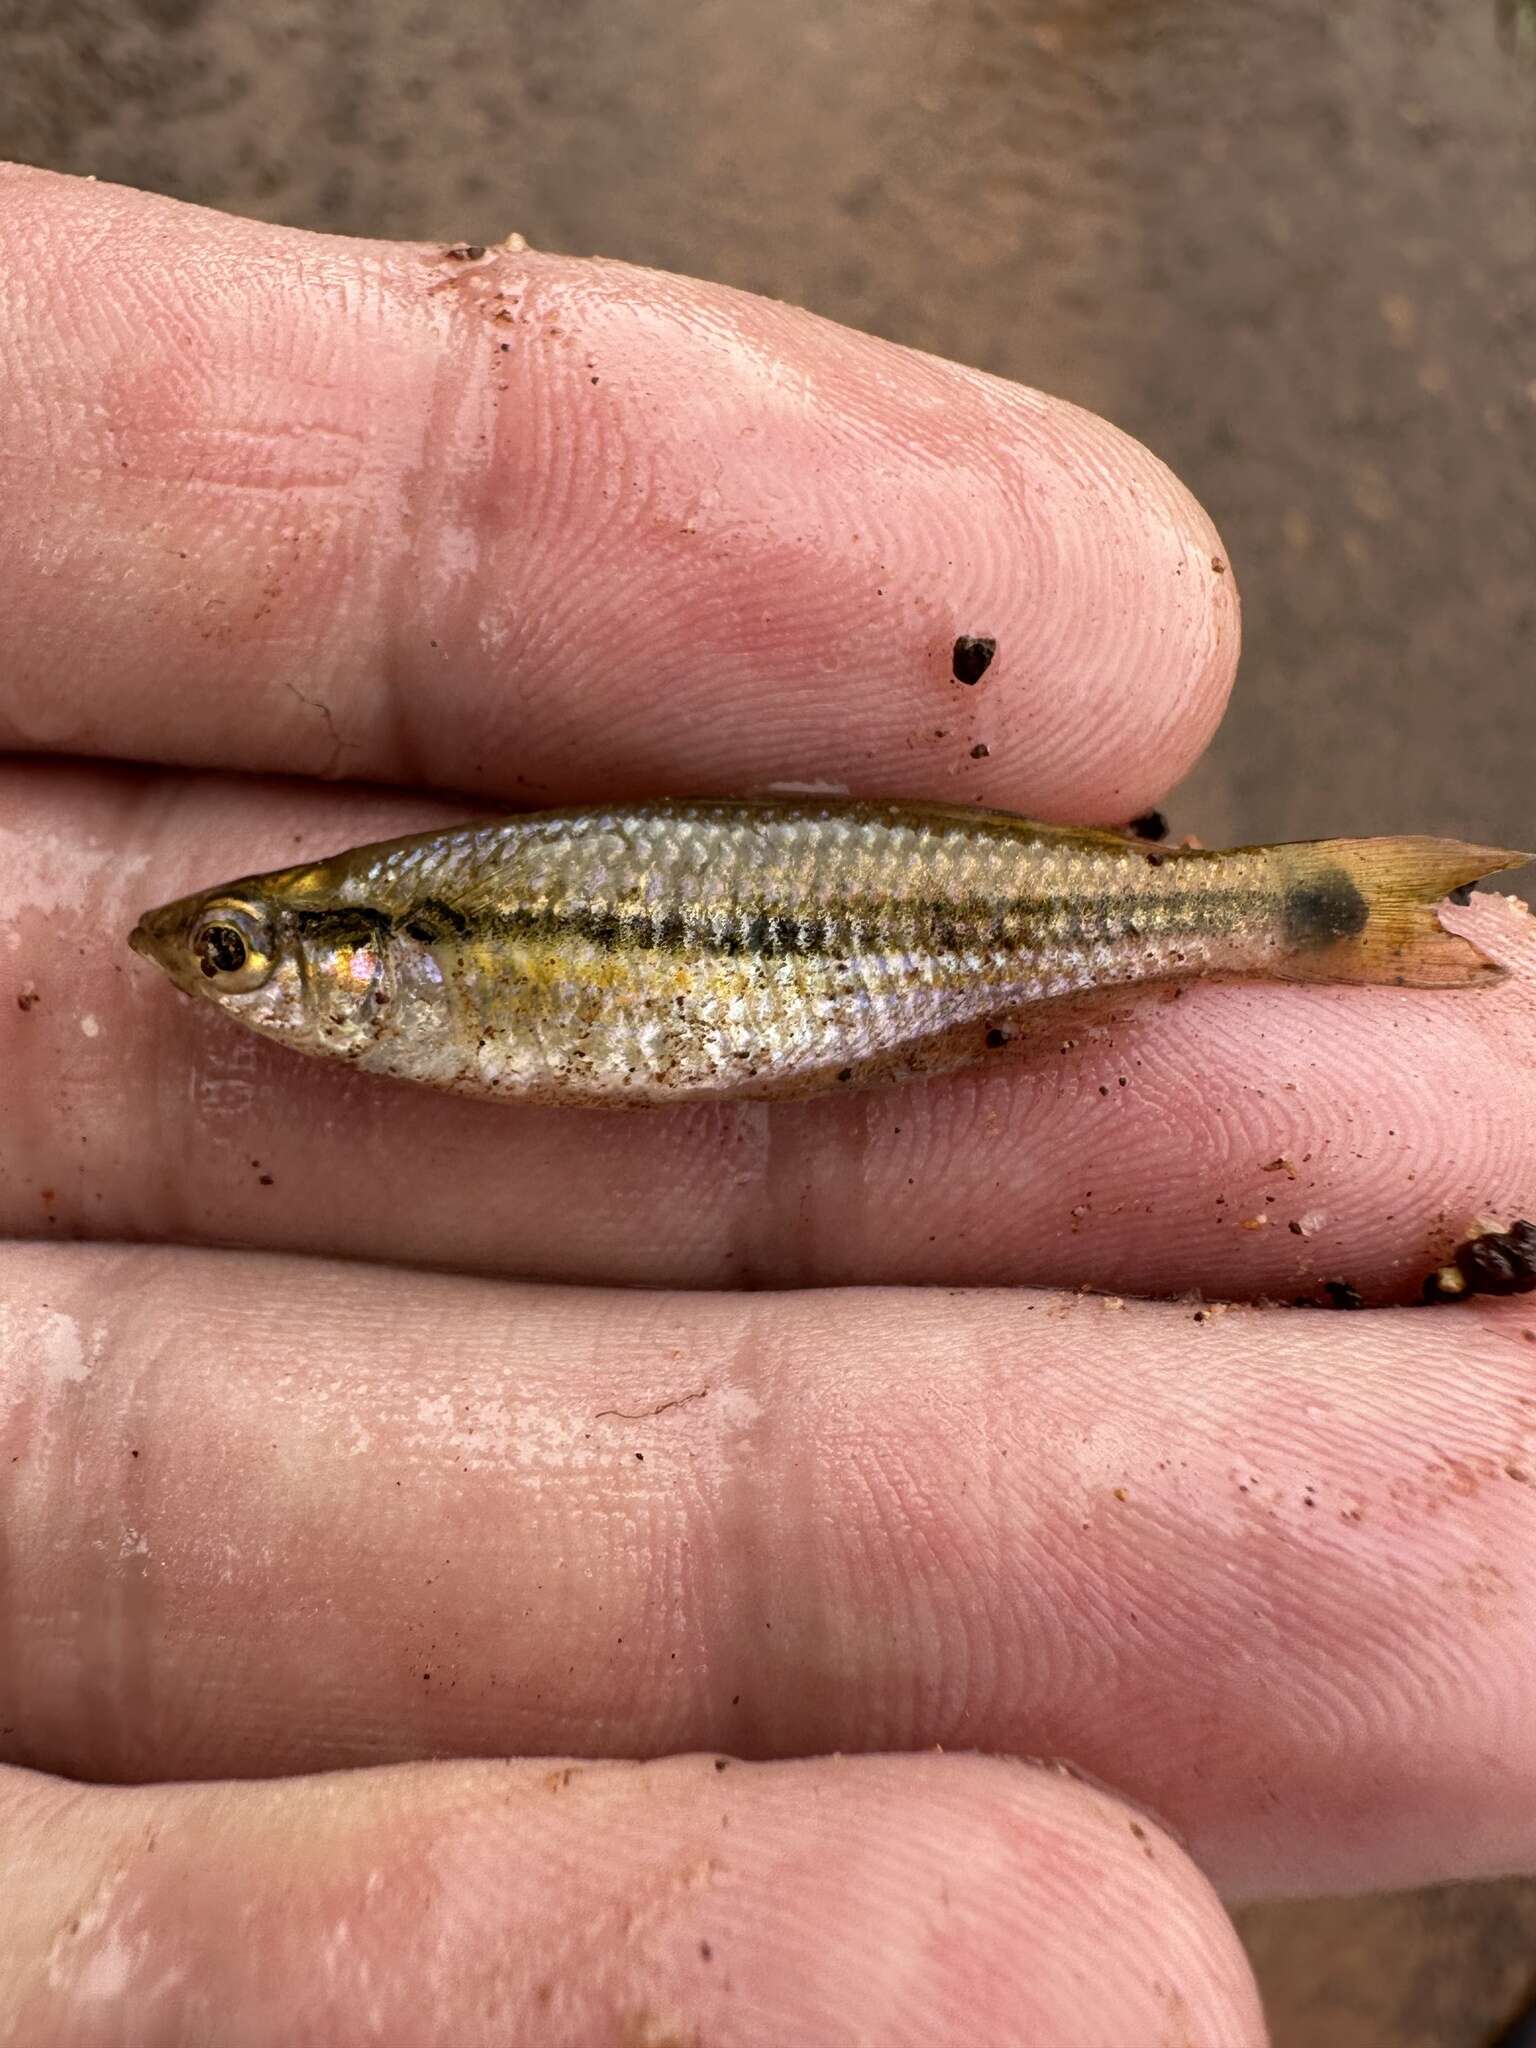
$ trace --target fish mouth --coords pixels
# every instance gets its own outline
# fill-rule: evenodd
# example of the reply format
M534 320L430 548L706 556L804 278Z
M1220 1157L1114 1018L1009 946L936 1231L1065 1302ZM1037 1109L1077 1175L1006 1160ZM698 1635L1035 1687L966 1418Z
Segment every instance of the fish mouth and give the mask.
M177 987L188 993L197 993L198 984L194 960L187 942L191 924L203 899L199 897L183 899L145 912L128 935L128 945L136 953L159 967Z

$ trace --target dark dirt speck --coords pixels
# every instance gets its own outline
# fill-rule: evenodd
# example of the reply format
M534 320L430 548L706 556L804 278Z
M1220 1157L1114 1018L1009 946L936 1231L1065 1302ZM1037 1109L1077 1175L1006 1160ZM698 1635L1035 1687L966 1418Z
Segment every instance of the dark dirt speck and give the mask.
M989 757L990 749L987 744L978 742L970 750L971 759L984 759Z
M29 1012L40 1002L40 995L35 990L24 990L17 995L16 1000L18 1009L25 1014Z
M1352 1286L1342 1281L1330 1280L1323 1283L1323 1289L1329 1307L1340 1310L1357 1310L1364 1307L1363 1296Z
M961 635L954 641L952 653L952 672L956 682L972 687L981 680L996 654L997 644L995 638L975 635Z
M1129 833L1140 839L1157 842L1168 838L1169 826L1166 816L1159 810L1152 809L1131 820L1127 828Z
M1464 1278L1454 1268L1437 1270L1428 1275L1422 1283L1421 1298L1426 1303L1448 1302L1464 1298L1468 1291L1464 1283Z
M1454 1253L1454 1264L1465 1278L1469 1292L1493 1295L1506 1295L1536 1291L1536 1224L1519 1218L1505 1232L1487 1232L1463 1243Z

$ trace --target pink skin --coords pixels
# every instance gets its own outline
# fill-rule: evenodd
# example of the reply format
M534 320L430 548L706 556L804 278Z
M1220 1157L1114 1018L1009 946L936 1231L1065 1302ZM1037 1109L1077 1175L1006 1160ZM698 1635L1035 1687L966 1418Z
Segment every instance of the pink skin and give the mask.
M275 231L110 188L0 171L0 249L10 285L0 464L0 595L10 652L0 684L0 746L409 781L530 803L625 792L732 793L785 778L840 782L862 791L1014 801L1044 816L1132 817L1192 763L1220 716L1237 658L1237 599L1213 528L1185 491L1140 445L1072 406L746 295L617 265L522 253L467 267L441 251ZM966 632L997 639L996 662L975 689L950 679L951 646Z
M759 1756L932 1747L1066 1757L1166 1816L1227 1889L1316 1890L1508 1871L1536 1847L1536 1583L1528 1564L1536 1499L1536 1316L1526 1304L1312 1317L1004 1291L821 1291L755 1296L578 1291L175 1249L14 1247L0 1268L9 1321L0 1549L8 1556L0 1710L17 1762L111 1780L274 1773L445 1754L657 1755L713 1747Z
M1202 1878L1158 1828L1102 1794L1062 1777L980 1758L832 1759L753 1767L693 1756L645 1766L479 1763L274 1784L71 1795L43 1780L0 1770L0 1853L12 1887L12 2037L32 2048L115 2048L129 2011L135 2040L320 2048L503 2048L511 2041L557 2048L829 2048L876 2039L890 2048L1004 2048L1021 2041L1112 2048L1125 2041L1193 2048L1260 2048L1264 2030L1240 1948Z
M0 1868L25 1870L0 1913L0 2034L91 2046L147 2012L156 2038L316 2039L522 2039L644 2047L849 2039L1243 2044L1263 2036L1231 1931L1152 1821L1037 1768L908 1754L720 1773L694 1759L557 1779L550 1766L413 1761L452 1754L966 1748L1063 1756L1164 1814L1230 1889L1337 1887L1509 1870L1535 1853L1536 1320L1522 1304L1326 1317L945 1289L978 1281L1288 1296L1340 1277L1381 1302L1404 1297L1474 1217L1528 1211L1536 1193L1536 937L1506 902L1447 915L1514 970L1487 995L1208 987L1064 1019L988 1074L847 1101L619 1117L518 1114L335 1074L272 1049L177 996L121 943L138 910L192 886L470 809L619 792L745 790L785 781L996 802L1048 817L1127 818L1190 765L1219 716L1236 658L1236 590L1205 516L1143 449L1069 407L716 288L562 259L345 243L225 220L141 196L18 171L0 173L8 316L0 408L0 786L0 1230L166 1244L13 1244L0 1259L0 1742L10 1759L86 1778L231 1778L399 1759L393 1772L310 1782L75 1790L20 1771L0 1778ZM275 1249L594 1284L561 1288L261 1256ZM909 1282L901 1293L647 1294L760 1282ZM226 770L418 782L438 796L223 778ZM989 632L999 656L975 689L950 680L950 642Z

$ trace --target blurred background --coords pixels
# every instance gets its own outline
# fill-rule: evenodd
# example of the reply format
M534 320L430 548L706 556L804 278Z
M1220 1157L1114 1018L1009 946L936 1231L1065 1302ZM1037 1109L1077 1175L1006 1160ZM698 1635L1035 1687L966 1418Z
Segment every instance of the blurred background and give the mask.
M0 0L0 155L138 185L244 214L342 232L492 242L517 229L536 246L655 264L769 293L875 332L1048 388L1107 415L1154 447L1216 517L1245 597L1245 654L1234 709L1208 757L1169 805L1176 830L1220 840L1417 829L1529 846L1536 827L1536 12L1527 0L543 0ZM1484 2048L1536 1986L1536 1885L1508 1884L1381 1900L1249 1909L1242 1918L1282 2048Z

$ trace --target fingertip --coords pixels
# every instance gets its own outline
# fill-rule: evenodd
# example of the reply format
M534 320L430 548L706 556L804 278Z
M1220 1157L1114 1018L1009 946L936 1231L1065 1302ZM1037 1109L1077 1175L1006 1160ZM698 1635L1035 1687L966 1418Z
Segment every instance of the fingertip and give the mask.
M1073 1984L1099 1986L1087 2013L1105 2041L1158 2040L1169 2030L1195 2048L1262 2048L1266 2035L1253 1978L1237 1934L1205 1875L1157 1819L1071 1768L984 1757L949 1756L950 1795L964 1816L996 1844L995 1854L957 1828L958 1860L971 1875L970 1920L989 1931L994 1946L984 1965L994 1980L1006 1982L1022 1968L1031 1984L1039 1982L1040 1928L1053 1927L1061 1952L1050 1959L1056 1985L1055 2032L1042 2008L1038 2038L1075 2043Z
M454 246L363 244L236 220L123 189L18 172L0 190L0 231L19 282L0 426L19 477L0 575L13 683L0 679L0 744L213 766L422 782L538 804L604 793L728 793L794 780L866 793L980 800L1048 817L1124 819L1185 771L1218 721L1237 659L1238 601L1224 552L1204 512L1150 452L1100 419L1034 391L712 283L502 246L467 262ZM986 673L967 678L956 643L993 641Z
M1045 398L1029 433L1009 448L1008 488L1019 509L1008 566L1021 591L1023 648L999 762L999 797L1050 818L1119 824L1149 808L1194 765L1221 721L1235 677L1240 648L1240 603L1224 545L1204 507L1151 450L1115 425L1066 402Z
M1221 716L1237 660L1238 600L1222 547L1206 514L1152 452L1106 421L1038 391L713 284L615 265L525 254L473 271L454 298L470 369L489 323L497 404L469 424L492 435L493 497L477 484L484 542L469 596L478 632L518 655L516 704L486 706L492 762L517 739L525 771L540 775L545 724L599 704L604 716L584 729L583 767L618 789L656 787L686 762L689 787L732 793L761 777L804 778L858 793L936 795L995 802L1044 816L1122 819L1144 808L1192 764ZM437 481L453 505L435 524L463 530L462 488L476 467L464 446L448 450ZM573 338L580 346L529 355L525 333Z
M1016 1764L931 1756L846 1758L757 1766L692 1756L641 1766L560 1763L430 1765L279 1783L86 1792L64 1818L35 1874L46 1910L27 1914L1 2011L29 2041L83 2041L104 2012L123 2010L168 2039L215 2010L229 2038L269 2038L280 2014L286 2038L352 2040L363 2012L382 2044L419 2041L421 2011L464 2048L512 2039L647 2048L720 2041L734 2048L830 2048L859 2038L902 2048L1058 2048L1175 2039L1185 2048L1258 2048L1263 2038L1252 1981L1221 1910L1159 1832L1098 1795ZM16 1848L0 1808L0 1849Z

